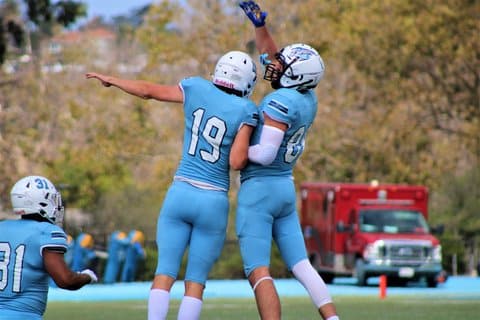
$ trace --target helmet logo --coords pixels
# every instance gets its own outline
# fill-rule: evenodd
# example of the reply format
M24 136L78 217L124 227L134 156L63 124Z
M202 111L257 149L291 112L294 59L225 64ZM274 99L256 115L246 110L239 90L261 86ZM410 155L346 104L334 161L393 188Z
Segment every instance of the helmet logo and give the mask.
M289 58L298 58L295 60L300 61L304 61L308 60L313 56L316 54L308 48L296 47L295 48L294 47L289 55Z
M221 79L214 79L214 83L221 86L232 89L234 89L234 84Z
M245 97L250 95L255 85L256 79L256 65L248 54L238 51L231 51L220 58L217 63L212 79L212 82L218 86L232 91L229 92L241 97Z
M271 79L271 84L274 89L283 88L293 88L299 91L304 91L315 88L318 83L323 76L324 70L324 65L322 59L315 49L305 44L293 44L282 49L274 56L283 68L275 74L270 70L268 75L268 79L264 76L265 80Z

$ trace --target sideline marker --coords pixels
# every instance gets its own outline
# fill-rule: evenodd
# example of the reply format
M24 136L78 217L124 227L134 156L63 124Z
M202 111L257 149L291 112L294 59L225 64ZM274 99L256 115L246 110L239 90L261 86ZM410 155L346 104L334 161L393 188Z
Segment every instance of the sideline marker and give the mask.
M386 297L387 282L387 278L386 275L381 275L379 279L379 295L380 299L385 299Z

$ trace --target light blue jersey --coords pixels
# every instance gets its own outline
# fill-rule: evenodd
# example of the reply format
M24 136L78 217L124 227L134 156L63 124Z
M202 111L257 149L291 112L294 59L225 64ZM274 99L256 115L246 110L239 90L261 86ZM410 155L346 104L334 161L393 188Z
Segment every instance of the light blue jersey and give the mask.
M256 144L260 141L260 136L264 122L264 113L274 120L287 124L288 128L284 135L284 139L272 164L264 166L250 162L241 172L241 179L242 181L255 176L291 176L296 162L304 150L306 134L313 122L317 111L317 98L313 91L310 90L305 93L301 93L296 90L290 89L279 89L266 96L262 101L259 108L259 113L260 119L259 124L252 137L252 145Z
M198 181L226 191L229 187L229 161L230 149L237 132L244 123L256 127L258 120L258 113L255 104L247 99L228 94L220 90L211 82L199 77L193 77L182 80L180 84L184 94L184 110L185 122L183 152L181 161L175 176Z
M254 134L252 144L258 144L264 122L264 114L276 121L287 124L288 128L284 135L284 139L272 164L264 166L250 162L241 172L241 179L242 183L238 195L238 201L236 221L236 230L239 241L245 273L248 277L252 271L261 266L269 266L270 261L272 237L279 249L283 259L290 270L297 263L307 258L307 254L296 208L296 196L292 173L296 162L304 150L306 134L313 122L317 111L317 99L313 91L301 93L294 89L287 89L283 88L275 91L265 97L260 106L260 123Z
M166 275L176 279L184 253L188 247L188 261L185 273L185 280L205 285L209 272L221 253L225 238L228 220L229 204L228 196L230 167L229 162L230 150L239 129L244 125L256 126L258 121L257 107L250 100L226 93L208 81L198 77L184 79L180 84L184 94L184 108L185 126L182 158L174 180L168 191L162 206L157 225L157 238L158 260L156 275Z
M62 252L67 251L67 236L61 228L51 223L23 219L19 220L7 220L0 223L0 319L39 319L45 311L49 284L49 276L44 267L42 250L46 248Z

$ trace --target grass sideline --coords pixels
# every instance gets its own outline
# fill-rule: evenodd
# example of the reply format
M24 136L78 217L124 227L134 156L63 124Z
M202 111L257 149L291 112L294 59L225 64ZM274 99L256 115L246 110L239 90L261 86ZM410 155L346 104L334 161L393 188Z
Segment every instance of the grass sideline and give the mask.
M334 298L341 320L405 320L409 319L428 320L475 319L480 313L480 300L468 299L448 299L425 296L413 297L403 297L399 296L391 297L382 300L377 297L364 297L341 296ZM147 301L118 301L114 302L52 302L48 304L44 320L56 320L60 319L77 320L143 320L147 319ZM257 312L254 299L242 298L244 299L205 299L201 318L207 320L247 320L258 319ZM312 304L308 298L299 298L281 297L282 305L282 320L320 319ZM180 300L171 300L168 320L175 320Z

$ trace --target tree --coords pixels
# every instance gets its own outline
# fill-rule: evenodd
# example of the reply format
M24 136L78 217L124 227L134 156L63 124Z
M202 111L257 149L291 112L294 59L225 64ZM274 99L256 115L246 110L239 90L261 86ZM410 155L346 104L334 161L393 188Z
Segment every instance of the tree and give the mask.
M3 12L0 16L0 66L4 63L7 52L7 49L9 44L16 48L20 48L24 42L24 32L23 28L18 20L19 12L17 3L13 0L8 0L0 3L0 12Z
M0 66L4 62L7 52L7 47L10 42L9 37L13 39L12 43L15 47L19 48L27 42L26 36L30 34L32 37L34 46L33 49L38 52L39 42L43 35L51 35L54 26L59 24L64 27L68 27L74 23L79 17L86 15L86 7L82 2L76 1L58 1L53 3L49 0L24 0L28 17L28 21L21 21L17 2L13 0L7 0L0 3L0 7L2 14L0 17ZM32 30L28 30L28 22L33 24Z
M480 32L475 14L480 10L478 1L453 0L425 1L372 1L360 0L320 1L316 0L284 1L265 0L260 4L269 12L268 25L280 47L296 42L305 42L316 48L325 60L326 74L316 90L319 100L317 117L306 141L307 147L294 172L297 183L307 180L327 180L365 182L369 180L427 185L431 193L431 215L433 222L456 226L445 233L455 241L456 248L467 247L474 229L472 204L459 209L443 202L454 193L443 191L445 174L450 172L449 181L461 180L454 194L467 198L466 178L469 168L480 167L479 63L480 50L476 35ZM155 237L153 225L164 193L170 182L180 154L183 124L182 108L177 105L146 101L84 81L83 71L72 70L61 73L38 76L33 72L23 74L15 84L0 84L0 189L4 207L8 202L8 190L18 175L33 172L41 173L69 186L64 192L69 205L92 211L99 227L104 225L107 233L114 224L127 226L134 223L142 226L151 240ZM78 43L61 57L74 65L127 77L172 84L191 74L209 78L218 57L228 50L244 50L257 57L253 45L254 35L252 25L233 1L195 0L180 3L175 0L164 0L152 4L136 29L125 28L121 18L119 30L124 35L119 45L101 56L88 40ZM257 103L271 88L262 78L262 69L258 68L258 83L252 98ZM4 33L9 35L7 21L11 16L22 26L26 25L12 9L7 17L2 9ZM43 18L26 31L46 35L48 28L39 27L48 21ZM230 196L233 214L237 186L234 174ZM36 3L36 15L43 15L45 1L30 1ZM52 33L58 32L61 26L51 13ZM228 240L236 241L232 223L228 230ZM125 70L124 65L137 67Z
M447 174L444 179L439 190L432 200L434 216L432 217L434 221L445 225L445 233L442 237L445 264L450 270L449 262L452 255L463 253L463 258L460 262L460 271L470 271L468 267L475 267L472 265L469 266L470 260L478 250L478 246L480 243L480 220L478 219L480 211L480 170L478 166L474 166L459 174Z

